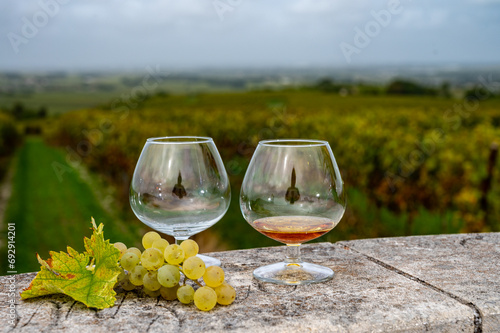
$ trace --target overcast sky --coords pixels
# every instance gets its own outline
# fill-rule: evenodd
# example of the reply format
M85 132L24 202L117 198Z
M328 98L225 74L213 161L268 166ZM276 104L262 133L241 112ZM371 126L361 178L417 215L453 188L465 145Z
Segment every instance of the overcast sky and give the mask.
M157 65L172 68L221 67L254 67L351 66L373 64L450 64L500 63L500 0L400 0L381 1L377 0L272 0L105 0L44 0L38 1L0 0L0 70L31 69L139 69Z

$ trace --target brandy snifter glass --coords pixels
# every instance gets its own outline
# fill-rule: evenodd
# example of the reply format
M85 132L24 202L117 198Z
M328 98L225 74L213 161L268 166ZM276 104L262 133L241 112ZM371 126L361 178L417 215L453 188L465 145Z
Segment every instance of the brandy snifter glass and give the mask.
M192 137L180 136L178 137L163 137L147 139L135 168L130 188L130 202L133 212L143 223L160 232L173 236L177 243L212 226L222 218L229 207L231 195L229 181L225 168L215 144L210 137ZM221 264L218 259L199 254L207 266Z
M295 139L286 140L268 140L259 142L250 162L243 181L240 194L240 205L243 216L254 229L272 239L286 244L287 252L285 261L257 268L253 273L254 277L261 281L289 285L316 283L329 280L334 276L333 270L327 267L301 261L300 245L323 235L333 229L342 218L346 207L346 198L340 172L328 141Z

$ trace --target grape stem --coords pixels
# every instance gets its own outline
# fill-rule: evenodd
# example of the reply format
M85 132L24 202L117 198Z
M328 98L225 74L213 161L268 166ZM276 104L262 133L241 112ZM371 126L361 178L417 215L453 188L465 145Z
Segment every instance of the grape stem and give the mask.
M177 265L179 270L182 274L184 276L183 285L183 286L187 284L186 283L187 278L183 271L181 266Z

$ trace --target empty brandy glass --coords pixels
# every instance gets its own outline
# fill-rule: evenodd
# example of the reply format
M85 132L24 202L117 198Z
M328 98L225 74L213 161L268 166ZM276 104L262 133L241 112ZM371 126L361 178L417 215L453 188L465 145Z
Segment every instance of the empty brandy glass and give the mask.
M179 137L163 137L147 139L135 169L130 188L130 202L133 212L143 223L160 232L173 236L177 243L212 226L221 219L228 209L230 202L230 187L228 177L219 153L212 139L207 137ZM220 264L220 260L206 256L200 256L205 262L207 266Z
M343 216L346 206L346 199L340 172L328 142L316 140L268 140L259 142L245 175L240 194L240 205L243 216L252 227L264 235L287 245L286 259L282 262L257 268L253 273L254 277L262 281L290 285L305 284L326 281L332 278L334 273L330 268L302 261L300 257L300 245L325 234L335 227Z

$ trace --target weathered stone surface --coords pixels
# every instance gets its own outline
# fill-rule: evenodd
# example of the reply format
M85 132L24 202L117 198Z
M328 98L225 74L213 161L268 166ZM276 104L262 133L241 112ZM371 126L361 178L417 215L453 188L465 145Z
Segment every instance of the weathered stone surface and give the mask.
M450 278L449 291L456 282L456 288L465 288L487 279L489 283L456 297L441 290L449 287L442 278L443 287L434 287L432 280L425 276L425 270L403 273L386 265L382 257L374 259L362 253L370 251L385 253L396 262L405 260L404 254L419 246L434 249L422 252L419 260L416 249L414 261L421 260L421 267L436 265L435 270L445 274L452 269L432 259L443 248L443 259L449 251L447 243L454 244L454 236L437 236L434 243L431 238L413 237L391 239L369 240L331 244L323 243L303 246L303 259L330 267L337 273L334 279L325 283L306 286L279 286L259 282L252 278L252 270L259 266L281 260L284 253L284 247L265 248L214 253L212 255L221 259L228 280L237 290L237 300L230 306L218 306L210 312L199 312L193 305L187 306L179 303L146 297L139 292L119 292L115 307L99 311L89 309L65 296L51 296L25 301L15 298L17 317L15 326L8 325L8 277L0 277L0 301L3 332L96 332L123 331L160 332L173 330L187 332L218 332L223 331L246 332L280 332L297 331L320 332L472 332L481 327L475 321L474 307L463 303L475 300L484 300L485 310L478 305L482 312L487 309L498 309L499 298L476 295L476 291L497 294L500 288L498 274L477 277L483 273L480 269L469 274L472 279L465 281ZM498 251L498 242L494 241L495 234L470 235L458 241L458 246L465 247L474 252L477 241L474 237L483 237L485 244L480 245L474 259L484 256L490 259L488 266L499 265L498 257L484 252ZM35 274L15 275L18 290L28 286ZM467 276L467 268L478 268L470 262L458 275ZM497 332L493 326L483 325L483 331ZM422 273L421 280L415 279L412 274ZM374 244L362 249L363 242ZM484 313L485 325L489 317ZM483 289L488 286L495 289Z
M480 321L484 332L500 332L500 233L487 233L485 234L466 234L372 239L344 242L340 243L371 258L378 260L431 285L470 306L476 310L476 321Z

